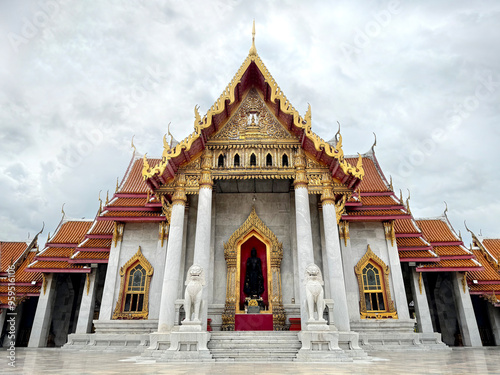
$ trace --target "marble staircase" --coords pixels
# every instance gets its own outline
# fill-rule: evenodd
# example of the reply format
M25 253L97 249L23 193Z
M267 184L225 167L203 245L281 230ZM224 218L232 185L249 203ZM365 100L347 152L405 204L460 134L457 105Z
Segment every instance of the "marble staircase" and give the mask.
M211 333L211 338L208 347L215 361L220 362L275 362L279 361L290 362L295 360L301 344L298 338L297 332L283 331L233 331L229 332L221 331Z

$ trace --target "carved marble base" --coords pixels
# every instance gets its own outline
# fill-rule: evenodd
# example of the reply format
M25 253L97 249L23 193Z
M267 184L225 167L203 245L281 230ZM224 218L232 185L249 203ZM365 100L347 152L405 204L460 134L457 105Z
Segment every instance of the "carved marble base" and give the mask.
M299 339L302 343L302 346L297 355L297 361L302 361L307 362L311 361L328 362L339 362L352 361L353 359L346 355L344 351L338 346L339 338L339 333L336 331L330 331L328 326L324 323L322 323L324 327L327 327L327 330L315 330L301 331L299 334ZM318 324L317 327L321 327L323 326Z
M328 326L326 320L322 319L318 320L310 320L306 322L306 327L307 331L330 331L332 327L333 327L335 331L336 329L334 326Z
M202 326L201 321L197 320L199 321L183 321L181 326L179 327L179 331L184 332L201 332L202 328Z
M177 361L181 362L198 361L214 361L210 352L207 346L211 334L207 332L196 332L174 331L170 335L170 347L158 359L158 361Z

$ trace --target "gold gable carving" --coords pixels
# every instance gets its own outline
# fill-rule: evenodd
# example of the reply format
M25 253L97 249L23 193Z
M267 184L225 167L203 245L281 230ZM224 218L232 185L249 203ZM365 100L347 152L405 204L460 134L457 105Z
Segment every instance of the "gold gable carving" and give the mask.
M237 85L241 82L243 76L252 63L254 63L263 76L265 81L270 87L270 96L269 101L273 103L279 103L279 109L282 113L293 116L293 125L303 130L305 135L312 143L316 151L323 152L330 157L337 159L340 167L344 173L349 174L357 178L362 179L364 175L364 170L362 164L362 158L359 154L358 162L356 166L352 166L345 160L342 148L342 140L339 133L339 140L335 148L312 131L311 110L310 105L304 116L301 116L297 110L292 106L256 52L251 52L246 58L231 81L217 100L202 118L196 105L195 110L194 132L174 147L172 148L164 141L164 150L162 156L162 162L155 167L150 167L145 159L142 173L144 180L151 178L156 175L163 175L170 159L177 157L185 150L190 150L192 145L202 134L202 130L211 127L214 117L226 110L226 105L232 104L236 101L236 97L235 93Z
M241 104L238 109L230 119L217 133L212 139L215 140L230 139L235 140L240 139L257 139L261 138L274 139L287 139L294 138L279 122L267 107L255 88L252 88L248 93Z

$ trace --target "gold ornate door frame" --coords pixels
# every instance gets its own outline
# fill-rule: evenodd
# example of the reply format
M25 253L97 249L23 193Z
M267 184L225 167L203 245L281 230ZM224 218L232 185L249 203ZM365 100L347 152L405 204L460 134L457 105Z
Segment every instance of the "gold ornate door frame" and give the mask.
M235 329L235 315L239 310L240 287L239 283L240 279L240 263L241 245L254 236L266 245L266 256L268 267L268 281L267 285L268 289L269 313L273 313L273 330L283 330L285 325L285 313L282 302L281 281L281 262L283 254L282 243L278 241L276 236L263 222L257 215L253 207L252 211L246 221L235 231L224 245L224 252L227 268L226 297L225 308L222 317L222 330L227 331L231 331Z

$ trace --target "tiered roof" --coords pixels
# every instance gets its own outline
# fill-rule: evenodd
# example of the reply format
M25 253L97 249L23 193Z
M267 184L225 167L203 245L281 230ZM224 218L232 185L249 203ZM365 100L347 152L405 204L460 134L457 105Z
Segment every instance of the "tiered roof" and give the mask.
M89 229L92 225L92 220L70 220L64 215L53 237L47 241L43 250L34 257L34 261L30 264L26 270L27 272L60 273L86 273L90 272L90 268L75 264L69 263L69 259L73 254L75 249L82 240Z
M417 224L422 231L425 237L430 243L434 252L439 256L439 260L431 263L422 264L417 267L417 271L422 272L455 271L479 271L483 270L483 266L477 260L473 253L465 247L461 238L457 235L447 217L445 213L441 216L436 218L424 219L417 219Z
M39 295L41 284L42 286L42 274L39 272L26 273L26 268L31 262L35 256L38 249L37 243L39 232L31 242L0 242L0 258L2 259L0 269L0 308L12 308L27 298ZM9 291L14 291L15 295L11 297L10 301L15 305L9 305ZM8 268L13 269L15 273L9 272ZM3 260L11 258L9 262Z
M469 272L467 275L467 279L470 293L473 294L480 295L496 306L500 308L500 239L495 239L485 238L481 236L477 236L471 231L473 242L472 251L484 267L484 270L479 272Z

